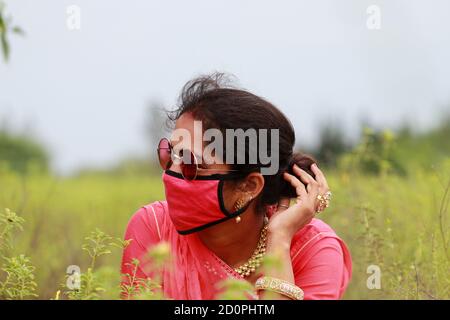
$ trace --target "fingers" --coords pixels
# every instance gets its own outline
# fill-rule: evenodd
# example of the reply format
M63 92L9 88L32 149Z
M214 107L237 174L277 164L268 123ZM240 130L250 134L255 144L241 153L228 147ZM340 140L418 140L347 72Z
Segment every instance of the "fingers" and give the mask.
M307 189L308 193L312 193L312 194L315 198L318 194L319 190L319 183L310 175L295 164L293 167L293 170L307 186Z
M311 170L314 172L316 181L325 189L327 190L329 189L327 181L324 175L320 169L318 168L317 164L314 163L311 167Z
M324 201L324 194L329 191L327 182L323 174L316 164L311 165L311 170L314 172L315 178L299 167L298 165L294 164L293 168L294 176L286 172L283 175L285 180L289 182L291 186L295 188L297 196L297 201L292 207L302 206L304 208L308 208L311 215L310 218L314 217L317 212L323 211L324 207L328 207L328 202ZM289 208L289 204L290 202L288 198L284 198L280 200L278 207L280 212ZM325 199L327 201L330 199Z
M290 199L288 197L284 197L280 199L278 203L278 210L276 211L283 211L289 208L290 204Z
M307 193L305 187L301 181L296 177L286 172L284 174L285 181L286 179L291 185L291 186L295 188L297 196L297 198L300 197L307 195Z

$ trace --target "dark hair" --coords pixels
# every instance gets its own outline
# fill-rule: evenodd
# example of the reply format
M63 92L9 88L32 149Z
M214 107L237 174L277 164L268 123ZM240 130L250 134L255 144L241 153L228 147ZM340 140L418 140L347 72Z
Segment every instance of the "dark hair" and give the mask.
M295 134L292 124L280 110L268 101L247 91L232 87L228 77L220 72L209 75L201 76L186 83L179 98L178 107L173 111L168 112L169 120L176 121L182 114L190 112L196 120L201 120L204 129L217 128L226 138L225 129L241 129L245 131L250 128L257 129L279 129L279 172L274 175L264 175L265 184L257 207L259 211L263 206L277 203L281 197L296 197L295 189L284 180L282 173L286 171L293 174L292 167L294 163L314 177L310 167L315 161L312 157L298 153L293 153L293 148L295 144ZM243 164L233 164L232 168L244 172L259 171L264 165L260 163L258 158L257 164L252 164L247 161ZM259 147L259 140L256 146L250 146L247 138L245 144L246 160L251 149ZM270 157L270 134L268 134L267 153ZM222 156L227 154L224 148ZM235 149L234 157L238 156Z

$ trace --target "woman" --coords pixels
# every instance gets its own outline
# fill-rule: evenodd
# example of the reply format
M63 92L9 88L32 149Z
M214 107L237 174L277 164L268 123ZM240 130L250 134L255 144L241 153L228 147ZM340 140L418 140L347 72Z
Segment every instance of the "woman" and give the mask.
M125 284L136 285L140 280L154 277L156 272L146 254L159 242L169 242L171 251L171 265L163 267L161 277L163 291L166 297L174 299L215 299L220 292L218 284L228 278L246 280L256 288L247 296L257 299L341 299L351 276L351 258L345 244L328 225L314 216L328 207L331 197L325 176L311 158L293 152L295 140L294 129L286 117L271 103L251 93L225 85L221 73L192 80L186 84L180 97L179 107L168 116L175 125L175 132L188 133L182 137L172 134L171 140L161 139L158 148L159 160L164 170L163 177L166 199L143 206L132 217L127 227L125 239L132 241L123 253L122 266ZM246 139L244 145L235 145L236 136L229 138L225 132L232 130L274 130L279 134L268 137L268 144L261 143L263 135L257 136L257 144ZM210 130L228 138L213 153L195 127L200 120L203 132ZM272 174L261 174L268 165L261 157L251 158L255 153L276 156L277 171ZM265 256L277 257L278 268L265 268L261 265ZM238 161L241 155L245 155L245 161ZM133 261L140 261L137 268Z

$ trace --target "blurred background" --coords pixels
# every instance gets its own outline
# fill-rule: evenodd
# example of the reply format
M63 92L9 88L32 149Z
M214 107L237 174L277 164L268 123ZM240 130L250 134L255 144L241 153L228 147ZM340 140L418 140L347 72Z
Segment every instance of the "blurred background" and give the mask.
M12 234L5 258L24 253L31 259L18 264L35 276L29 292L47 300L64 288L67 265L79 265L82 271L88 270L90 257L82 245L86 236L98 228L115 238L121 238L129 218L141 205L164 198L159 168L154 159L157 140L166 134L163 109L173 109L183 83L198 75L219 70L234 75L240 86L271 101L287 115L296 129L298 150L313 154L325 169L335 196L334 204L323 217L349 245L354 261L354 277L345 297L349 299L450 299L448 211L450 171L450 40L450 3L444 0L384 1L347 0L343 1L216 1L98 1L0 0L0 36L2 53L0 65L0 210L5 218L9 208L25 219L22 232ZM86 296L97 298L116 297L120 250L114 250L96 263L96 275L105 290ZM370 286L371 266L380 267L381 285ZM0 298L8 298L5 282L9 272L0 275Z

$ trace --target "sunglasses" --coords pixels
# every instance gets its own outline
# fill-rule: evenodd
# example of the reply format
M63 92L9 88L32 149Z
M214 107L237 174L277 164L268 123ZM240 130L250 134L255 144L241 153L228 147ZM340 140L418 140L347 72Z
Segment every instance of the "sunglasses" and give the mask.
M158 144L157 151L160 164L163 170L168 170L174 163L180 165L182 177L186 180L194 180L197 176L199 171L213 171L219 169L213 169L199 168L199 164L198 160L196 156L193 152L188 149L182 149L177 153L170 142L167 138L162 138ZM240 171L238 170L231 170L226 171Z

